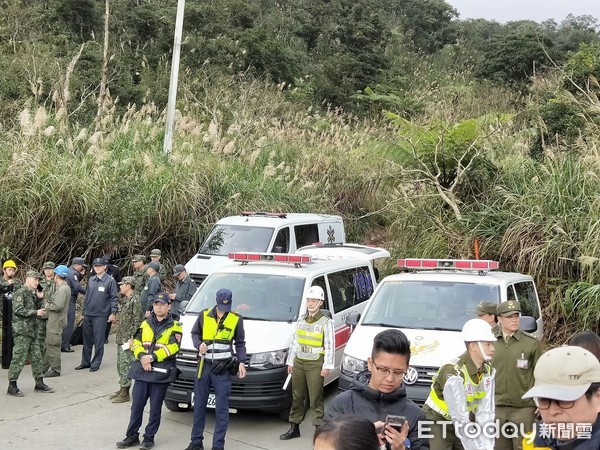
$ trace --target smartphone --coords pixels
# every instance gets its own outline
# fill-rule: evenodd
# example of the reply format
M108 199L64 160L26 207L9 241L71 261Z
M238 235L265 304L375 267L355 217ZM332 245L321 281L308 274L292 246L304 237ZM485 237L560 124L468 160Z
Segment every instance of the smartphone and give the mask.
M387 415L386 418L383 430L385 430L387 425L389 425L395 428L399 431L406 421L406 417L404 416L392 415Z

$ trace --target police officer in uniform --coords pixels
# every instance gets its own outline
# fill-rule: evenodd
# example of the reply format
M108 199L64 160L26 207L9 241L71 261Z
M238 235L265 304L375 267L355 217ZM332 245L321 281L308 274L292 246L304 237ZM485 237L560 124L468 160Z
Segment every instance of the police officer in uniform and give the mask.
M181 325L169 315L170 303L167 294L162 292L157 294L153 304L153 312L150 317L142 322L131 342L131 349L135 358L130 371L131 378L135 380L132 397L133 396L130 419L125 439L116 444L117 448L127 448L140 444L139 437L139 432L142 422L145 405L150 399L150 411L148 423L144 431L144 438L139 449L151 449L154 445L154 438L160 425L162 404L169 384L176 378L177 372L175 361L181 343L182 333Z
M494 372L490 364L494 353L495 338L487 322L480 319L471 319L465 323L461 332L467 351L459 357L458 361L442 366L434 378L430 393L423 408L426 418L434 422L431 428L430 450L493 450L495 441L482 433L474 437L466 436L465 429L471 422L475 422L481 427L493 422L494 418L493 398L494 394L493 386ZM444 425L439 423L452 421L453 425L447 424L444 432Z
M232 303L232 292L227 289L219 289L216 294L216 306L205 310L200 313L192 329L192 338L195 348L198 348L200 359L198 377L195 381L194 391L195 399L193 424L190 443L186 450L198 450L203 448L203 434L205 426L205 413L210 388L213 387L216 399L215 418L215 427L212 446L212 450L223 450L229 419L229 396L231 392L231 374L236 372L239 378L245 377L246 373L245 365L246 359L245 334L243 324L243 318L236 313L231 311ZM236 371L234 355L239 363ZM235 344L235 353L232 349Z
M335 345L333 321L320 312L325 298L323 289L318 286L312 286L306 294L307 312L297 323L287 359L288 373L292 374L292 404L289 419L291 425L288 431L280 436L281 441L300 437L299 425L304 417L304 407L306 392L308 392L310 408L312 413L314 427L322 425L324 415L323 382L335 365Z
M37 298L43 298L43 293L37 290L41 275L36 271L31 270L27 272L25 284L15 292L12 300L13 306L13 314L12 327L14 342L13 358L8 371L9 385L6 394L17 397L23 397L24 395L17 386L17 381L27 359L30 359L32 373L35 380L35 392L52 393L53 389L44 384L42 374L42 356L35 341L36 335L36 317L44 316L46 312L43 308L36 308Z
M496 417L501 428L508 422L512 423L519 427L523 426L525 433L531 433L535 419L535 405L532 399L522 397L534 384L534 372L535 366L542 352L540 343L533 335L520 330L520 316L521 310L519 302L512 300L498 304L497 311L499 325L495 332L496 340L495 345L495 354L492 364L496 370L496 386L495 391ZM496 450L505 450L522 449L522 436L517 436L519 429L507 434L514 434L515 438L510 438L501 433L496 441Z
M497 326L497 320L496 316L497 308L498 304L495 302L481 301L476 308L476 314L477 318L481 319L489 323L492 328Z
M188 274L184 266L179 264L174 267L173 274L177 280L176 285L176 292L168 295L172 302L171 314L178 320L179 318L179 311L181 307L181 303L185 301L189 301L197 289L197 285Z
M158 272L160 268L159 264L155 262L150 262L145 269L148 276L146 284L141 293L141 300L142 308L145 313L145 317L148 318L152 310L155 297L161 290L161 281Z

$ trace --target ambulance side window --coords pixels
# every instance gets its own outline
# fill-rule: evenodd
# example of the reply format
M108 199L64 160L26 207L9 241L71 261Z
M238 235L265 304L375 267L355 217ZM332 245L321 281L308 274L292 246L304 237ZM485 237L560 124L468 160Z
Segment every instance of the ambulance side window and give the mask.
M365 301L370 298L373 292L373 281L368 267L364 266L333 273L328 275L328 280L330 285L332 301L334 307L335 313L337 313Z
M272 252L279 253L289 253L290 238L290 234L289 227L283 227L278 233L274 242Z
M296 243L297 248L307 245L313 244L319 241L318 224L309 224L307 225L298 225L294 228Z
M538 308L536 291L533 282L527 281L529 282L519 282L514 284L514 289L516 294L516 298L520 304L522 312L522 315L534 317L536 320L541 316Z

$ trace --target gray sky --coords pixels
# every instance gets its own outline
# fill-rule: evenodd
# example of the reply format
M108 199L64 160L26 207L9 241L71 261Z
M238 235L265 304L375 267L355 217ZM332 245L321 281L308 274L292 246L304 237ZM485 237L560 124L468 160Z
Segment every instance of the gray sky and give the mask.
M529 19L540 22L552 18L559 24L570 12L576 16L583 15L592 15L600 20L600 0L445 0L460 13L459 19L476 18L483 18L497 21L502 23L507 21Z

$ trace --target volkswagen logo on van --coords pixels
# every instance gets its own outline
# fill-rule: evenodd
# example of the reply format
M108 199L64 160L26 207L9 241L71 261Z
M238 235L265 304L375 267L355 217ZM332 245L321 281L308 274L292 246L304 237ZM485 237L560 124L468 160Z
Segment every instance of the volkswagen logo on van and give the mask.
M418 370L413 367L409 367L403 380L405 384L409 385L413 385L418 379Z

